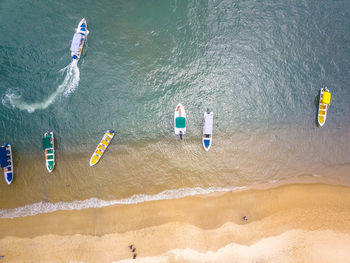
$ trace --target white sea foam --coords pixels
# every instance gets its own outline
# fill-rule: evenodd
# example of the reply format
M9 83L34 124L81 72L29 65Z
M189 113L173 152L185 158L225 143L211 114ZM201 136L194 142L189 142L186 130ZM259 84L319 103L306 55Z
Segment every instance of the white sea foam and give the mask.
M189 248L173 249L168 251L163 254L157 256L141 257L137 258L140 262L149 263L157 262L158 263L181 262L205 263L222 262L285 262L280 260L275 261L271 258L278 259L283 258L283 253L281 253L281 249L288 248L291 239L295 238L297 232L304 232L301 230L290 231L281 235L263 239L251 245L243 245L235 243L231 243L215 251L199 251ZM114 261L114 263L124 263L131 262L130 258L125 260Z
M150 263L170 263L181 262L204 263L228 262L232 263L249 262L253 263L280 262L349 262L348 243L350 239L349 235L345 233L339 233L329 230L306 231L306 230L293 229L277 235L263 238L250 245L244 245L236 243L231 243L215 251L200 251L190 248L178 248L167 251L160 255L144 257L141 256L137 257L137 262ZM120 263L135 262L131 259L125 259L117 261L113 261L113 263Z
M70 64L61 70L60 71L66 73L65 77L62 83L58 87L55 92L52 93L48 98L41 102L31 103L24 102L21 97L11 92L5 95L5 99L3 100L3 104L8 100L11 106L19 109L28 111L30 113L40 109L45 109L49 106L62 94L66 96L74 91L78 87L80 78L80 72L76 60L73 60Z
M240 189L244 189L246 187L224 188L220 188L212 187L205 189L199 187L194 188L184 188L173 190L166 190L160 193L153 195L137 194L132 196L128 198L116 200L109 200L109 201L96 198L91 198L86 200L69 202L62 202L54 203L44 202L40 202L16 208L10 209L6 209L0 210L0 218L11 218L38 215L36 214L48 213L60 210L78 210L92 208L98 208L120 204L120 205L135 204L145 202L160 200L178 199L183 197L190 196L213 193L218 192L227 192Z

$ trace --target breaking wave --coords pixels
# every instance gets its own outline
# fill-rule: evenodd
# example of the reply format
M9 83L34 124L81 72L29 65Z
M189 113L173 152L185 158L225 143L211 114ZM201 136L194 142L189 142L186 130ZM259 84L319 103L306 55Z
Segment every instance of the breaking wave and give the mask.
M235 190L243 189L246 187L220 188L212 187L205 189L199 187L194 188L183 188L172 190L166 190L160 193L154 195L138 194L132 196L128 198L116 200L111 200L109 201L96 198L92 198L85 200L69 202L60 202L54 203L44 202L40 202L16 208L10 209L6 209L0 210L0 218L11 218L29 216L33 216L39 214L48 213L60 210L79 210L91 208L98 208L115 205L122 205L135 204L145 202L160 200L179 199L188 196L200 195L218 192L227 192Z

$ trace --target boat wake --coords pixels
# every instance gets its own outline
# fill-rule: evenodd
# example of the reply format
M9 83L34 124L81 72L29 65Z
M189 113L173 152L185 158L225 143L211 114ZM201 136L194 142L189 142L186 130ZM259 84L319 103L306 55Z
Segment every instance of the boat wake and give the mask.
M11 106L19 109L29 111L27 112L32 113L36 110L40 110L45 109L48 107L62 94L66 96L74 91L78 87L80 78L80 72L77 64L77 60L73 60L69 65L59 71L65 73L65 77L62 83L58 87L55 92L50 95L47 99L41 102L32 103L28 103L22 100L21 96L11 93L6 94L3 103L7 101L11 104Z
M91 208L98 208L115 205L122 205L135 204L145 202L160 200L178 199L190 196L221 192L225 192L242 189L246 187L219 188L215 187L210 187L206 189L199 187L193 188L183 188L170 190L166 190L160 193L154 195L138 194L132 196L128 198L116 200L104 200L96 198L92 198L85 200L76 200L72 202L57 202L59 203L40 202L19 207L10 209L4 209L0 210L0 218L13 218L18 217L33 216L38 214L49 213L60 210L79 210Z

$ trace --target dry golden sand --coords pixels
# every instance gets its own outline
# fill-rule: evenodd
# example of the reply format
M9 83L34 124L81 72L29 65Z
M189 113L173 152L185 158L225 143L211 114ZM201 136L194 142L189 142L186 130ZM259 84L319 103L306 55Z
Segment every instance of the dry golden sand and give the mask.
M156 201L132 205L122 205L77 211L61 211L29 217L10 219L0 219L0 255L5 256L0 262L139 262L350 262L350 187L321 184L289 184L270 189L240 191L216 195L189 197L181 199ZM132 243L136 245L137 260L131 260L132 254L127 246ZM249 217L248 223L241 220L244 215Z

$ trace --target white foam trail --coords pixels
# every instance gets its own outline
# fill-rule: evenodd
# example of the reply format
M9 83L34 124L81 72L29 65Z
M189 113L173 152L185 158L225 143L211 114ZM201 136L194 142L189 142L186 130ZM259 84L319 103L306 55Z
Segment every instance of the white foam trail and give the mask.
M200 187L194 188L182 188L174 190L166 190L160 193L153 195L138 194L124 199L107 201L96 198L91 198L86 200L69 202L62 202L54 203L44 202L40 202L28 205L21 207L10 209L4 209L0 210L0 218L11 218L38 215L36 214L48 213L60 210L78 210L92 208L98 208L120 204L120 205L135 204L145 202L160 200L178 199L183 197L190 196L206 194L218 192L227 192L240 189L244 189L246 187L223 188L209 187L211 188L204 189Z
M62 83L58 87L55 92L50 95L47 99L41 102L33 103L29 104L21 100L21 96L18 96L12 93L10 94L6 94L6 100L8 100L12 106L21 110L26 110L30 113L40 109L45 109L53 103L56 99L56 98L62 94L67 95L74 91L79 84L80 76L80 72L76 60L73 60L70 64L60 71L66 72L66 75Z

